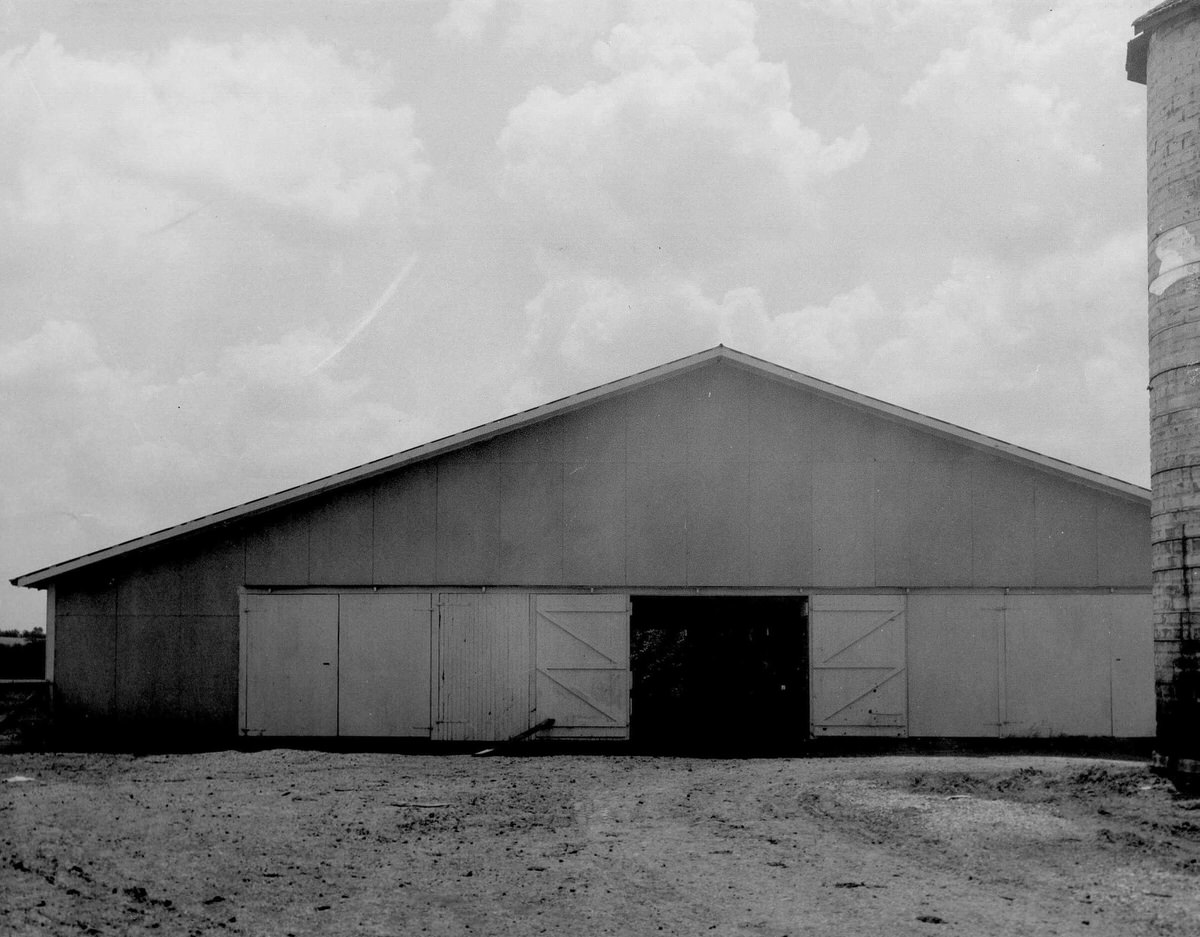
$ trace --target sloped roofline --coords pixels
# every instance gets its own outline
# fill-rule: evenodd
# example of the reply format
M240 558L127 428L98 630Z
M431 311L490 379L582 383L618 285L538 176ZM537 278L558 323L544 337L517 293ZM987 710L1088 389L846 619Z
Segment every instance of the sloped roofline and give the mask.
M825 382L736 350L720 345L692 355L385 457L337 473L13 578L13 586L43 587L55 579L124 554L248 518L436 457L695 369L715 361L754 371L843 403L1012 460L1022 462L1082 484L1135 501L1149 502L1150 492L1144 488Z

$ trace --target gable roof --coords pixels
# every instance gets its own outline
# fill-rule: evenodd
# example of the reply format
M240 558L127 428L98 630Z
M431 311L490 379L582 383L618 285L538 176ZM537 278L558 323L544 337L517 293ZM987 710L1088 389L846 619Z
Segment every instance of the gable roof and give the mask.
M448 453L716 362L740 367L851 406L1002 457L1030 465L1072 481L1128 499L1150 503L1147 489L834 385L720 345L633 375L300 485L16 577L10 581L15 586L42 587L58 577L140 549L236 522Z

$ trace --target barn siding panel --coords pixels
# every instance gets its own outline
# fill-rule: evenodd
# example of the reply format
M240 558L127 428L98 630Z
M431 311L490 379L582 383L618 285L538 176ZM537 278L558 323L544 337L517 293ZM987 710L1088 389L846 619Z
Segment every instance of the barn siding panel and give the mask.
M815 397L811 407L811 449L814 459L826 463L867 463L871 461L875 446L875 435L880 420L857 408L827 399Z
M762 381L754 385L748 408L748 454L752 462L782 462L811 461L813 457L812 446L812 395L800 393L778 382Z
M1000 733L1000 650L1003 641L1005 596L1001 593L965 595L916 593L909 595L908 610L909 712L910 735L940 737L997 737Z
M881 462L874 464L874 541L875 585L882 587L903 587L909 583L912 554L910 549L911 527L910 493L913 473L917 470L911 462L903 461Z
M311 513L309 541L309 583L316 585L363 585L372 583L373 544L373 493L371 488L356 488L341 492L315 505Z
M177 558L181 582L181 612L185 615L219 615L236 617L239 612L238 588L245 580L245 548L239 535L193 544Z
M1151 580L1150 541L1146 519L1145 505L1134 502L1105 498L1097 493L1094 497L1097 505L1097 549L1098 579L1100 584L1118 586L1149 588Z
M873 467L871 463L818 463L813 466L814 570L816 584L840 587L875 586L874 548L874 502Z
M522 462L501 464L500 549L498 580L505 583L538 583L552 585L561 583L563 575L563 475L561 462Z
M590 585L625 584L625 566L626 468L624 463L598 462L587 463L569 462L563 465L563 581L569 584Z
M122 615L119 620L116 647L118 665L116 669L116 709L120 716L137 720L169 721L174 713L185 714L183 694L187 692L188 662L183 655L179 615Z
M236 616L121 616L117 630L116 709L121 717L160 725L183 724L199 731L233 730L236 723L238 655L238 620Z
M971 477L969 462L960 461L915 464L910 487L909 515L911 526L909 545L911 560L909 586L969 586L972 581Z
M308 583L309 518L307 513L290 507L287 514L275 515L249 528L246 539L246 576L248 584L265 585L304 585Z
M696 372L689 387L691 416L686 425L689 461L747 461L749 452L749 411L747 381L749 376L744 372L727 368L716 368Z
M1099 585L1097 577L1097 510L1095 494L1088 488L1044 476L1037 479L1035 499L1036 527L1034 585L1052 587L1078 587Z
M687 486L687 585L702 585L715 582L747 582L749 577L749 465L744 461L722 461L702 460L691 463Z
M1029 470L1006 460L986 459L972 462L973 482L973 500L971 514L974 533L972 547L974 584L981 587L1022 585L1033 583L1036 558L1033 546L1036 538L1035 505L1036 478Z
M56 585L55 613L57 617L80 615L92 616L115 615L117 607L117 587L114 579L106 577L93 579L65 579Z
M686 498L688 467L684 462L652 462L648 463L630 463L627 468L628 497L626 523L627 582L631 584L646 585L676 585L686 582L687 514Z
M171 556L160 556L157 560L133 566L120 577L117 586L117 610L120 615L179 615L181 608L182 596L181 573L178 563Z
M116 648L116 619L114 615L69 615L56 619L55 658L56 703L64 714L71 718L83 715L102 718L111 715L114 707Z
M562 438L562 457L565 462L624 462L626 458L626 399L621 397L576 411L561 418L558 423Z
M438 462L437 534L437 578L438 582L494 584L497 580L500 524L500 476L498 463L471 461L456 454Z
M205 730L235 732L236 728L239 639L239 619L237 615L213 615L195 616L183 615L180 620L181 647L188 664L186 675L188 718Z
M436 575L437 477L436 462L411 467L379 482L374 493L374 546L373 579L376 584L425 584L434 582Z
M627 403L627 444L628 458L631 463L660 462L684 462L688 456L688 421L692 411L689 379L686 375L680 379L662 382L630 394Z
M748 468L749 501L748 563L747 584L766 586L795 586L813 582L813 517L811 464L806 462L781 462L751 462Z
M558 421L551 420L511 432L496 439L496 458L503 463L561 463L563 459L563 433Z
M968 451L961 443L935 433L916 429L879 416L876 420L873 437L874 457L881 461L905 462L925 464L958 461Z

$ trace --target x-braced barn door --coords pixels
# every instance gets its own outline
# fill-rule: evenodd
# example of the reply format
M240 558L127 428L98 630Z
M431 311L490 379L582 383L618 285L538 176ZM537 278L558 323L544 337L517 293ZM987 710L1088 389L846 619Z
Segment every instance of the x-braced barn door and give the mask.
M629 726L630 671L629 666L629 598L623 594L560 594L535 596L536 666L536 722L549 718L556 719L550 736L628 738Z
M901 595L868 595L846 596L817 595L812 598L810 621L812 652L811 710L813 735L876 736L904 736L907 730L907 706L905 636L905 597Z

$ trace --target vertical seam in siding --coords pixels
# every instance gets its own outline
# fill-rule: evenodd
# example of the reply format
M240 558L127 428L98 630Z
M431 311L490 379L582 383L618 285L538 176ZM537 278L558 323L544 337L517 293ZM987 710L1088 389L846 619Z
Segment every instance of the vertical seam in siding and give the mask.
M873 499L873 504L871 514L872 522L871 526L872 542L872 572L871 581L877 588L881 586L879 561L880 517L879 504L880 464L877 460L873 459L868 463L872 471L871 484Z
M903 621L904 685L905 698L904 703L904 737L910 737L911 731L910 706L911 694L910 639L909 616L910 594L907 588L900 597L903 613Z
M312 520L311 516L302 516L304 517L306 540L306 573L304 581L310 585L314 584L313 581L313 575L311 553L312 529Z
M341 662L341 604L341 593L334 595L335 601L335 691L334 695L335 707L334 737L339 737L341 733L340 708L341 699L340 690Z
M112 687L109 714L110 718L118 716L119 699L118 693L119 655L119 635L121 611L120 600L120 589L115 577L112 584L113 592L113 634L112 657Z
M528 660L527 665L527 725L532 726L536 722L537 702L536 671L536 641L537 623L536 612L538 599L537 595L530 593L527 600L526 635Z
M1040 496L1042 488L1041 480L1035 477L1033 481L1033 520L1032 527L1033 539L1032 574L1030 578L1031 584L1035 587L1045 584L1038 578L1043 565L1039 561L1039 554L1041 550L1041 515Z
M562 451L560 447L558 464L559 476L559 551L558 574L557 580L559 585L565 584L565 531L566 523L565 500L565 461L562 457Z
M684 559L683 580L685 585L691 585L690 550L692 535L692 502L695 491L693 485L694 462L692 458L695 437L697 413L702 405L698 403L697 394L702 391L695 371L688 373L684 378L687 391L683 398L688 402L685 412L685 443L683 456L684 474L684 488L683 539Z
M434 463L434 509L433 540L434 552L433 581L437 583L441 582L440 555L439 533L440 529L440 486L441 464L440 460ZM438 602L440 607L442 601L439 594ZM439 614L439 633L441 631Z
M978 587L975 566L976 542L976 529L975 520L976 506L975 502L977 489L976 482L976 474L979 469L978 463L968 463L967 479L969 502L968 520L969 526L970 551L968 559L969 570L967 584L972 587Z
M497 484L498 495L496 503L495 532L495 546L489 569L492 584L500 582L501 568L502 526L501 522L503 505L503 466L498 460L492 462L497 478Z
M812 579L812 584L816 585L818 576L817 565L817 503L815 487L816 483L817 467L816 460L809 460L809 555L811 563L809 574ZM809 431L812 431L812 421L809 419ZM811 414L811 407L808 412Z
M622 516L624 527L622 534L622 566L624 570L624 584L629 586L629 401L626 399L622 421L622 429L625 438L624 453L619 463L622 470L622 492L619 497L622 502Z
M998 737L1005 737L1008 721L1007 698L1007 639L1009 598L1007 589L1002 598L1002 606L1000 610L1000 625L998 633L997 687Z
M504 537L506 528L503 521L505 513L505 495L506 489L505 480L507 463L497 456L496 466L497 482L496 516L495 569L493 581L500 581L505 573L505 546Z
M238 682L239 696L239 734L246 734L249 725L248 708L248 659L250 638L248 616L248 607L249 599L244 591L240 591L239 600L239 668Z
M1109 725L1109 735L1115 738L1114 697L1114 649L1113 626L1115 617L1115 611L1112 601L1112 594L1110 589L1109 601L1105 603L1107 629L1108 659L1108 679Z

